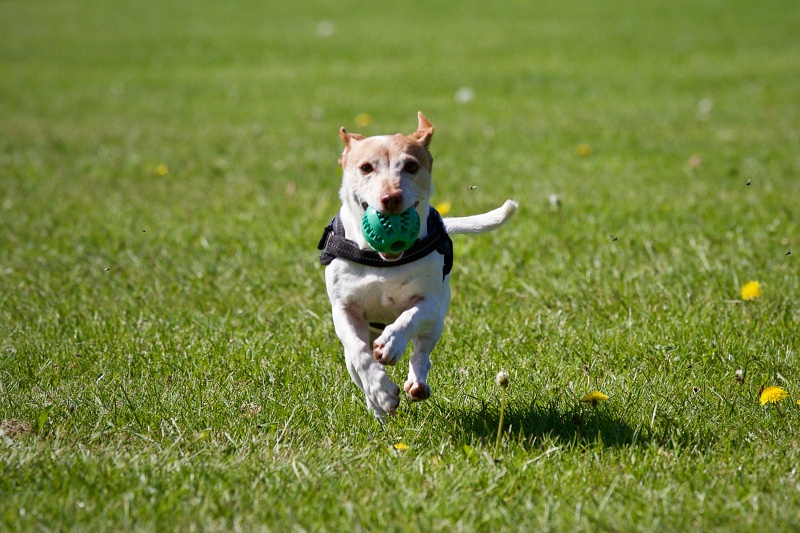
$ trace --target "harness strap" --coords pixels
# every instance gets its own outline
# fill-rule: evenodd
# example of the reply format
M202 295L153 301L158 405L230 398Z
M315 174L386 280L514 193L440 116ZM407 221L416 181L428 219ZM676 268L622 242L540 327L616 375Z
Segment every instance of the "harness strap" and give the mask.
M443 278L449 274L452 269L453 261L453 246L440 215L432 206L427 217L427 234L425 238L419 239L396 261L385 261L376 251L360 249L356 243L346 238L343 226L338 213L325 228L317 248L321 251L320 260L323 265L329 265L336 257L367 266L384 268L404 265L413 262L426 256L435 251L444 256Z

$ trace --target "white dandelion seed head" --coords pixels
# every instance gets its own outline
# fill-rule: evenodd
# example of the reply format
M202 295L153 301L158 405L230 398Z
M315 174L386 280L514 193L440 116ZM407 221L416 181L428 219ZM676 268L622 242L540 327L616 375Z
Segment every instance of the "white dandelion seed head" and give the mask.
M461 87L456 91L455 95L455 99L457 103L464 104L471 102L474 98L475 94L473 89L469 87Z
M708 120L711 111L713 107L713 100L710 98L704 98L699 101L697 111L697 118L700 120Z
M508 387L509 383L509 377L508 373L504 371L500 371L496 377L496 382L498 386L504 389Z
M335 26L333 22L328 20L323 20L318 23L316 27L316 34L320 37L326 38L332 36L335 32Z

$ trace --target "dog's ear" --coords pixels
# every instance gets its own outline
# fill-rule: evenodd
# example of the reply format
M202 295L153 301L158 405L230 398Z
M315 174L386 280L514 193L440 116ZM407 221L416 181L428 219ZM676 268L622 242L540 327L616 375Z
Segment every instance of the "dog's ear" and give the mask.
M339 136L345 144L345 148L341 156L338 161L340 165L344 166L345 158L347 153L350 148L352 141L360 141L364 139L362 135L355 133L348 133L343 126L339 131Z
M347 147L349 147L352 140L356 140L359 141L365 139L362 135L355 133L348 133L343 126L339 131L339 136Z
M427 148L434 132L434 127L426 117L420 112L418 112L418 127L416 131L409 136L411 138L419 142Z

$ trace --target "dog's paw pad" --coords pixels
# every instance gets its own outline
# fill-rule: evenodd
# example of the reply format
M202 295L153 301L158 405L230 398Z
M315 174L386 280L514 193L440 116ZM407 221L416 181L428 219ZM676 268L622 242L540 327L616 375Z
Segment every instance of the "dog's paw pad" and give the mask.
M373 356L380 364L394 366L399 360L402 355L402 351L395 349L393 339L383 342L380 338L373 343Z
M431 390L427 383L422 383L409 381L405 383L404 388L408 398L412 401L424 401L431 397Z

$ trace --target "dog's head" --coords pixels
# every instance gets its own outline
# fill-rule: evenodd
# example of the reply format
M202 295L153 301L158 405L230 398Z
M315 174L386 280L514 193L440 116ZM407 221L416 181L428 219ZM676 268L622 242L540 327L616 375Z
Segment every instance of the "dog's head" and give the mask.
M418 113L418 129L409 135L400 134L370 137L366 138L359 134L349 133L342 127L338 134L346 146L339 161L343 168L343 182L340 195L343 203L354 217L360 218L370 206L380 213L389 214L401 213L411 207L415 208L422 221L427 219L429 200L433 192L431 176L433 159L428 149L434 130L433 126L422 113Z

